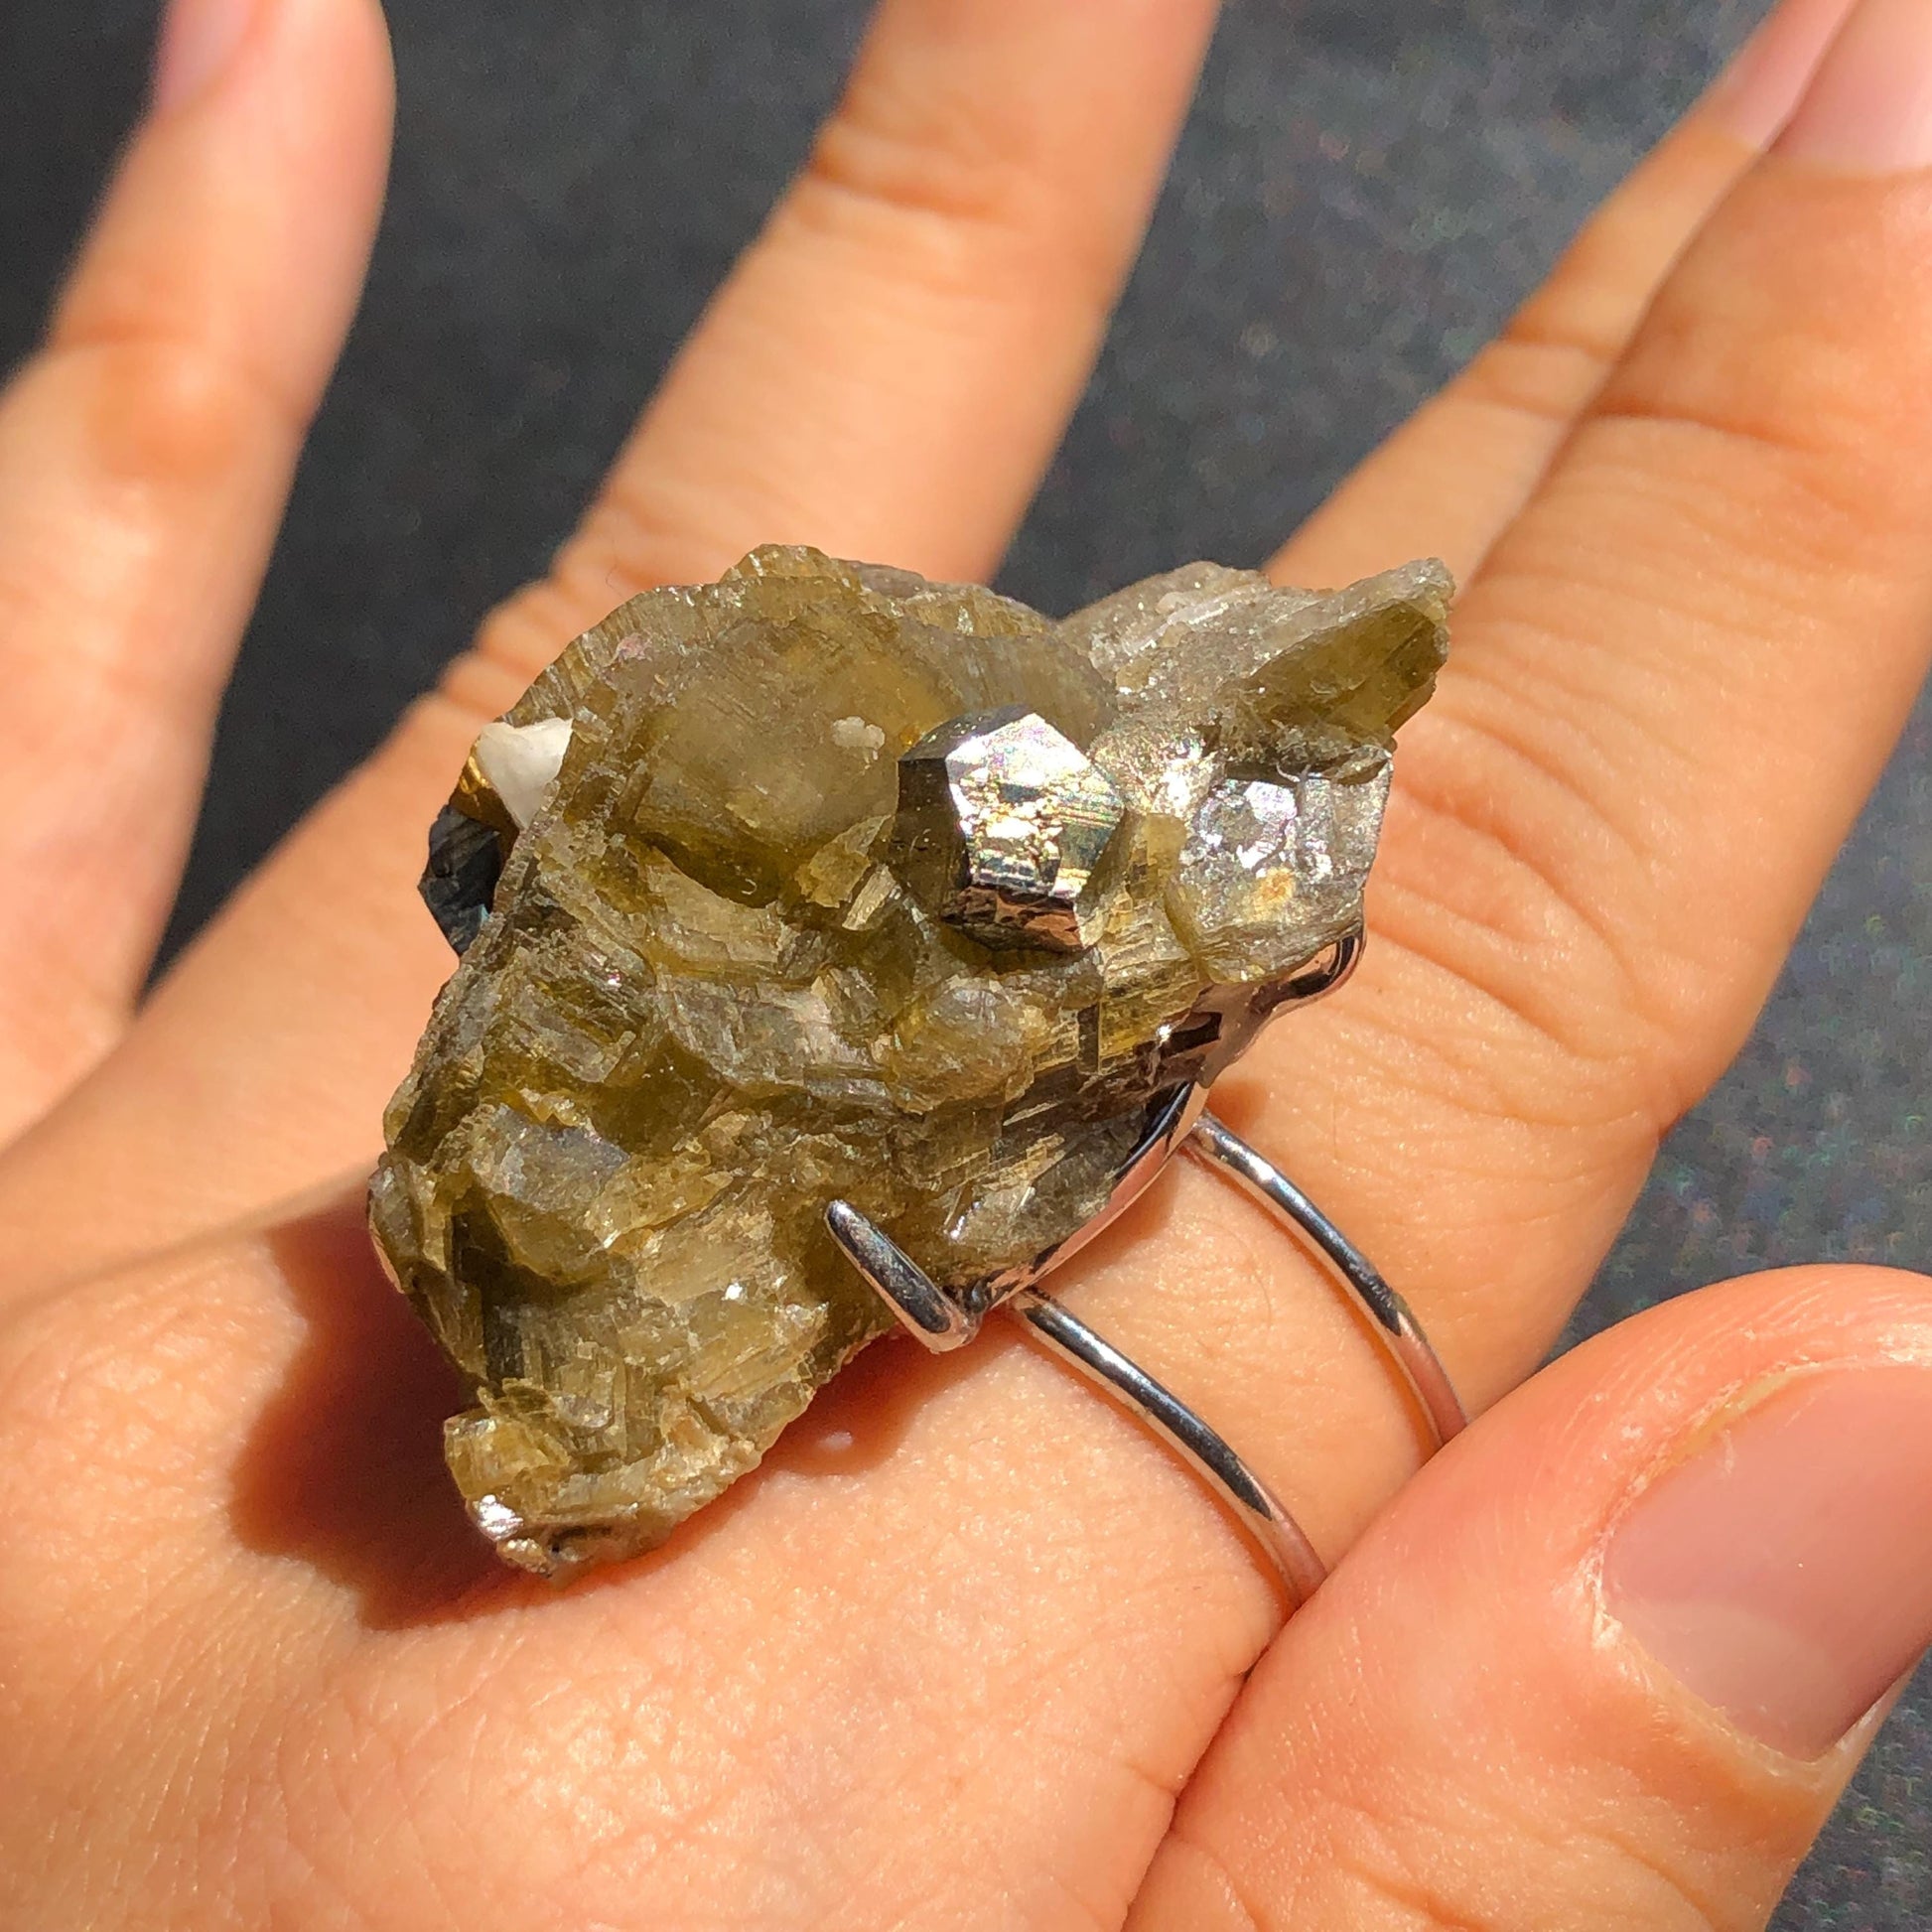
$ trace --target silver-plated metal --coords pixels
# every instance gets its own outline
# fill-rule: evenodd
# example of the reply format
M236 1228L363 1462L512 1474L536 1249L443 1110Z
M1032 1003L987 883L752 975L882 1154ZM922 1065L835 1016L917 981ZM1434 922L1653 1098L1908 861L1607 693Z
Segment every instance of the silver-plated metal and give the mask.
M1220 1497L1268 1556L1296 1604L1306 1599L1325 1575L1320 1558L1289 1510L1223 1437L1155 1378L1037 1288L1043 1277L1094 1238L1149 1187L1181 1149L1234 1179L1283 1226L1314 1249L1365 1314L1413 1393L1440 1447L1466 1426L1466 1416L1449 1375L1411 1309L1353 1243L1276 1167L1206 1110L1207 1084L1199 1081L1178 1086L1151 1102L1136 1146L1119 1168L1106 1204L1071 1236L1011 1269L956 1293L933 1281L895 1241L848 1201L833 1200L825 1215L838 1246L904 1327L935 1353L956 1349L975 1337L991 1310L1005 1305L1050 1347L1153 1428ZM1230 1024L1257 1028L1275 1013L1323 997L1347 980L1361 955L1360 930L1346 935L1278 986L1251 996L1251 1008L1229 1018Z
M1159 1382L1067 1310L1034 1290L1025 1290L1011 1303L1012 1311L1064 1359L1152 1427L1222 1499L1276 1567L1297 1607L1321 1584L1326 1568L1290 1511L1218 1433Z
M835 1241L861 1276L875 1289L908 1332L932 1352L951 1352L976 1336L984 1317L969 1311L930 1278L865 1215L842 1199L834 1199L826 1209L826 1221Z
M1205 1088L1185 1085L1160 1096L1150 1105L1139 1140L1115 1173L1112 1189L1104 1205L1066 1239L1036 1254L1026 1263L991 1276L979 1292L989 1309L1035 1284L1090 1242L1125 1211L1151 1185L1191 1131L1207 1102Z
M1366 1257L1311 1199L1277 1168L1210 1112L1202 1111L1184 1150L1204 1165L1230 1176L1279 1223L1305 1241L1327 1265L1369 1319L1374 1332L1409 1385L1440 1447L1466 1427L1467 1415L1442 1362L1412 1310Z
M1358 927L1342 936L1285 982L1274 1012L1289 1006L1303 1006L1337 992L1353 975L1361 959L1365 942L1364 932Z
M1060 1305L1028 1287L1004 1304L1068 1362L1151 1426L1222 1499L1276 1567L1295 1604L1305 1600L1325 1575L1323 1564L1288 1509L1219 1434L1157 1380ZM826 1218L843 1251L909 1331L935 1352L953 1349L977 1332L981 1321L931 1279L887 1235L848 1202L834 1201Z

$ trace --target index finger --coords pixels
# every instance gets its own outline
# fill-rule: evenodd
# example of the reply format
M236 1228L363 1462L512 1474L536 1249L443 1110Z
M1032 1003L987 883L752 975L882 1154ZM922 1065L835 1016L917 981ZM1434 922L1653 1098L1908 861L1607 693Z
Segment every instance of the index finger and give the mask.
M298 452L353 310L383 194L391 86L382 18L372 0L277 0L248 13L237 36L204 0L181 0L171 15L155 108L136 135L42 346L0 394L0 678L7 692L9 747L0 774L0 877L33 917L12 922L0 945L0 1140L26 1124L108 1047L125 1027L178 882L220 691L269 553Z

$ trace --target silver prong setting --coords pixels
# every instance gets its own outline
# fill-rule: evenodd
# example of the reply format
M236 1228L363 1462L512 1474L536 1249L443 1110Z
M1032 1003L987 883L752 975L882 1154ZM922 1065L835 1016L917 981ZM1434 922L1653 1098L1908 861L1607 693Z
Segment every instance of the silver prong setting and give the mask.
M825 1220L834 1239L862 1278L875 1290L906 1330L932 1353L950 1352L975 1338L982 1321L925 1273L886 1233L849 1202L837 1198L826 1207Z
M1362 957L1365 941L1363 929L1358 926L1331 943L1310 961L1281 983L1281 1002L1277 1012L1301 1008L1326 998L1344 986L1353 975Z
M1261 1477L1215 1430L1147 1371L1036 1287L1041 1278L1072 1255L1143 1193L1180 1150L1230 1178L1319 1257L1365 1318L1404 1378L1439 1448L1466 1427L1466 1413L1441 1359L1406 1302L1344 1234L1283 1172L1206 1110L1206 1084L1183 1085L1150 1104L1141 1139L1116 1172L1110 1197L1085 1225L1021 1266L980 1282L962 1297L934 1282L895 1241L848 1201L836 1198L826 1209L827 1226L844 1254L907 1331L934 1353L954 1350L976 1337L989 1309L1004 1306L1044 1343L1149 1426L1207 1483L1266 1554L1297 1607L1319 1586L1324 1573L1321 1559L1294 1517ZM1347 980L1363 950L1359 928L1330 945L1275 989L1281 1009L1321 998Z

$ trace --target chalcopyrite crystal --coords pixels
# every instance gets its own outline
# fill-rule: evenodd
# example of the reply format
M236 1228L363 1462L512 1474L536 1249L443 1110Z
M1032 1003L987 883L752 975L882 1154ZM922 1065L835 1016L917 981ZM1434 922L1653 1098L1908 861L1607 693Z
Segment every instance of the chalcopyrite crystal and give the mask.
M578 638L477 746L433 834L423 896L462 957L386 1117L387 1152L372 1182L371 1224L392 1272L476 1395L447 1426L447 1459L474 1518L507 1561L550 1576L647 1549L751 1467L850 1355L893 1323L826 1231L827 1202L849 1199L945 1286L991 1302L1005 1277L1070 1236L1102 1206L1154 1101L1225 1069L1308 963L1358 926L1399 726L1429 697L1446 649L1447 571L1422 561L1329 595L1272 588L1260 575L1200 563L1136 585L1058 623L998 595L790 548L763 548L712 585L644 594Z

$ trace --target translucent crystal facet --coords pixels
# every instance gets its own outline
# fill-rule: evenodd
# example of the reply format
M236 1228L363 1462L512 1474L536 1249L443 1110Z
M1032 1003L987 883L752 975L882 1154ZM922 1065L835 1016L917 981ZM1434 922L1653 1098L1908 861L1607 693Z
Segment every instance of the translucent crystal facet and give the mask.
M1445 649L1446 572L1418 563L1330 595L1274 589L1259 575L1200 565L1148 581L1059 623L990 592L775 547L755 553L715 585L646 593L577 640L479 744L433 833L423 895L462 958L389 1112L370 1212L385 1259L476 1395L447 1431L448 1461L477 1522L507 1560L550 1575L645 1549L749 1468L851 1353L891 1324L825 1231L826 1203L846 1197L949 1288L973 1292L1074 1232L1102 1203L1151 1102L1184 1082L1212 1079L1246 1043L1296 971L1358 922L1398 726L1426 699Z

